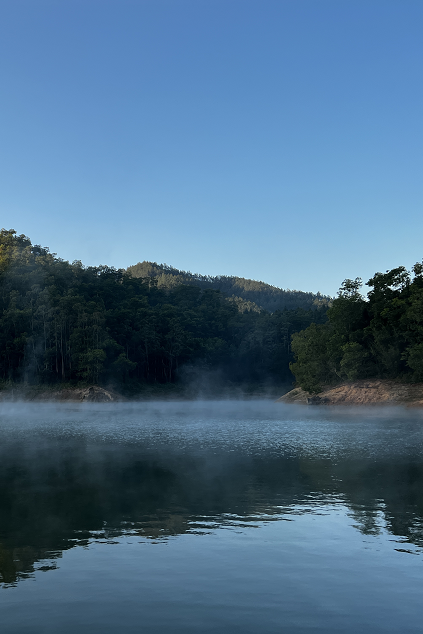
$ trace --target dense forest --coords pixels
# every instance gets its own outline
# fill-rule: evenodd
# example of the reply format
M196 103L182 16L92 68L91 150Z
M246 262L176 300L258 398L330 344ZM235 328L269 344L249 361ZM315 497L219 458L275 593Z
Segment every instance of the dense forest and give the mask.
M308 310L329 305L331 298L320 294L316 294L293 290L286 290L255 280L232 276L207 276L179 270L171 266L144 261L128 268L127 271L135 277L151 277L157 279L158 288L172 289L181 284L198 286L203 289L211 289L220 291L229 297L245 310L253 310L257 312L262 309L272 312L279 310L294 310L298 308Z
M3 229L0 233L0 380L3 387L19 382L34 384L100 385L130 394L142 391L146 386L189 385L202 376L215 383L216 389L236 387L259 389L292 383L293 378L288 365L292 360L291 335L314 323L323 324L326 320L326 303L308 303L308 309L301 307L301 300L290 309L267 311L245 297L228 295L218 289L199 283L178 283L168 286L159 283L157 276L149 274L134 276L131 272L106 266L84 267L80 261L66 262L39 245L33 245L28 237Z
M301 332L292 334L292 348L295 354L295 362L290 365L299 385L310 392L320 392L323 386L333 385L344 380L352 380L370 378L386 378L414 382L423 381L423 264L417 262L412 269L412 275L402 265L385 273L376 273L366 284L371 288L366 297L361 294L362 279L345 280L338 294L328 311L328 321L324 324L313 323Z

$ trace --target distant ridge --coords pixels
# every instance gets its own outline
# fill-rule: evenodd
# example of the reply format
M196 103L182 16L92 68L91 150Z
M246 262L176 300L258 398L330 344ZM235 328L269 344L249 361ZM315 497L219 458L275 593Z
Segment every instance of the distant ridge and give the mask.
M251 311L265 310L271 312L278 310L302 308L306 310L323 306L329 304L332 298L324 295L294 290L285 290L259 281L233 276L210 276L179 270L166 264L158 264L154 262L143 261L131 266L127 270L133 277L142 278L150 277L157 279L158 286L162 288L171 289L182 284L199 286L204 289L208 288L218 290L243 306L244 310Z

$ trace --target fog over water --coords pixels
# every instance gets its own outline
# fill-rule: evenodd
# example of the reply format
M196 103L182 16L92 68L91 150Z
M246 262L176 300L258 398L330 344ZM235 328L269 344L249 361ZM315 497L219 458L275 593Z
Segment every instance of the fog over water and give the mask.
M103 632L110 626L99 616L107 599L112 618L122 619L122 587L128 594L124 631L137 631L139 617L149 625L146 631L195 631L206 618L208 631L237 626L240 631L278 631L285 618L292 631L354 631L363 626L382 632L401 626L404 631L416 632L423 580L423 417L419 410L292 407L265 401L212 401L91 404L53 404L1 403L0 410L0 577L4 587L0 597L0 616L11 633L27 626L24 616L14 613L15 597L33 597L31 632L57 631L44 624L41 607L54 599L57 620L64 626L70 606L83 603L82 613L69 619L69 631L84 631L86 621L93 618ZM381 594L377 600L391 602L389 621L378 612L379 624L373 623L376 585ZM347 586L332 606L319 597L319 582L331 597ZM396 575L402 578L402 597L392 585ZM289 609L280 598L292 593ZM157 592L156 599L141 599L148 592ZM92 601L82 597L88 587ZM311 619L308 625L301 620L304 613ZM406 619L400 606L408 605ZM363 587L370 598L362 600ZM247 602L249 591L257 598ZM222 607L223 595L229 606Z

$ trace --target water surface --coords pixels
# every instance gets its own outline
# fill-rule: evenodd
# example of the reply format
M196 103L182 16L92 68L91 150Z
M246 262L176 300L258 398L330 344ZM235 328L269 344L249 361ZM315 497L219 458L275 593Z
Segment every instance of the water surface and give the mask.
M420 412L397 409L343 409L290 407L265 401L245 402L219 402L59 405L0 404L0 618L3 633L181 632L420 632L423 607L423 418Z

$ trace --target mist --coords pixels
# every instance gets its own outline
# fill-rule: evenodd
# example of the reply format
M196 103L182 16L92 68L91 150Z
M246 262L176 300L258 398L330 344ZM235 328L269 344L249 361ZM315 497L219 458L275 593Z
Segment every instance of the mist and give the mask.
M416 546L423 546L423 475L421 414L398 409L324 410L288 406L267 401L194 401L93 404L30 404L22 402L0 404L0 497L1 573L4 584L13 584L33 573L39 560L52 569L64 550L96 541L111 541L129 535L152 541L174 539L183 534L203 535L225 528L243 530L269 522L295 519L295 515L319 513L323 503L348 510L358 531L371 535L385 529Z

